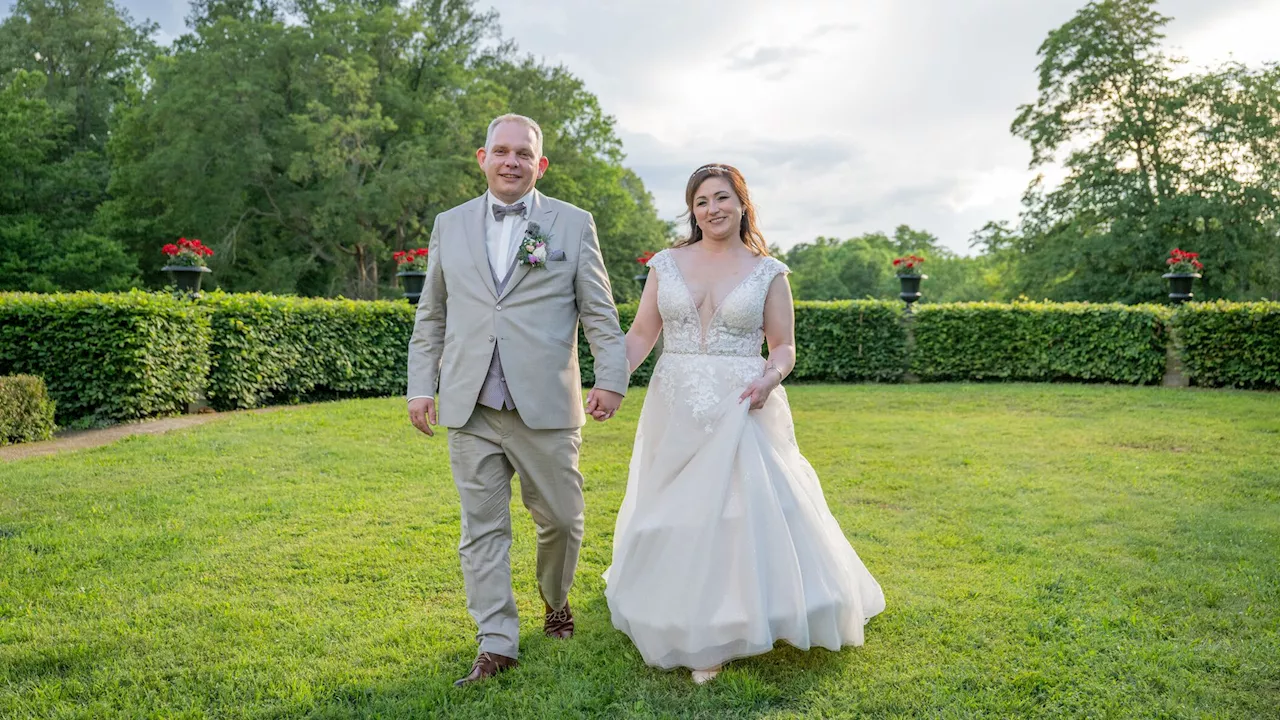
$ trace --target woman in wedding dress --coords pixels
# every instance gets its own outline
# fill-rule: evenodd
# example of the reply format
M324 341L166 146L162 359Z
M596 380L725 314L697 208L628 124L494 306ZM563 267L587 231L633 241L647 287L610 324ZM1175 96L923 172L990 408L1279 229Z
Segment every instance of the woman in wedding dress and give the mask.
M633 371L648 355L662 331L665 346L648 388L636 434L626 493L617 520L606 594L614 626L632 639L647 664L661 668L688 667L699 684L713 678L727 660L768 652L779 639L804 650L816 645L832 650L863 643L863 624L885 608L882 591L847 540L827 507L816 473L797 448L790 409L781 382L795 365L794 316L786 265L768 255L742 175L730 166L714 164L696 169L686 188L691 237L653 257L637 316L626 337L628 360ZM767 339L768 359L760 353Z

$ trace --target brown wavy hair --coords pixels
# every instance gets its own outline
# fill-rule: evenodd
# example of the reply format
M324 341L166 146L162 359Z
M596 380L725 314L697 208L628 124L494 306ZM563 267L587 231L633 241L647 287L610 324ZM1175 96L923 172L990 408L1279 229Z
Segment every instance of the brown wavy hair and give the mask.
M710 177L722 177L726 179L743 207L743 213L740 224L740 235L745 246L758 256L769 256L768 246L759 228L754 205L751 201L745 179L739 170L732 166L718 163L704 165L696 170L689 179L686 189L686 202L690 228L689 235L676 243L675 248L695 244L703 239L702 232L697 223L693 206L695 194L702 183Z

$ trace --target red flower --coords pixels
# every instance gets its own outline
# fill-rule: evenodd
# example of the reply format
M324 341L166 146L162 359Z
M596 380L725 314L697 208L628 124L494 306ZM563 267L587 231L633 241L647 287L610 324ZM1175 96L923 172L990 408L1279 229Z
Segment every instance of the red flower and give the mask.
M640 256L635 259L639 264L647 266L647 264L657 253L653 251L646 251Z
M174 244L170 243L163 246L162 253L171 256L178 254L179 250L178 246Z
M401 251L393 252L393 260L399 265L407 265L415 263L420 258L425 258L429 252L428 248L418 248Z
M920 266L926 259L910 253L908 256L896 258L891 262L895 268L902 268L910 272L914 272L919 264Z
M1172 272L1178 273L1197 272L1204 269L1204 265L1198 260L1199 254L1191 251L1185 251L1179 248L1175 248L1169 251L1169 256L1166 260L1166 264Z

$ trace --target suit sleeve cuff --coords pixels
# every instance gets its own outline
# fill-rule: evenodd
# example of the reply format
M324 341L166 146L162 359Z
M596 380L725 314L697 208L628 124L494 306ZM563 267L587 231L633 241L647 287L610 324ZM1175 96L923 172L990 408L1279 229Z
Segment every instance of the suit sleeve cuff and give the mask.
M415 395L417 396L408 397L405 402L410 402L413 400L421 398L431 398L434 396L420 395Z
M625 380L617 383L617 379L609 379L597 377L594 384L594 388L605 390L616 393L623 396L627 395L628 384Z

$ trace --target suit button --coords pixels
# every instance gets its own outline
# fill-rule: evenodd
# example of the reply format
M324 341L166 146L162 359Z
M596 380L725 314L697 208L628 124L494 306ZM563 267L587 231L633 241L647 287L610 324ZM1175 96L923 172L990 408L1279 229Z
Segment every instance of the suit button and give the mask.
M488 341L492 343L493 341L494 343L495 338L493 335L489 335L488 337Z
M497 304L495 308L497 311L501 311L502 307L500 304L498 306Z

